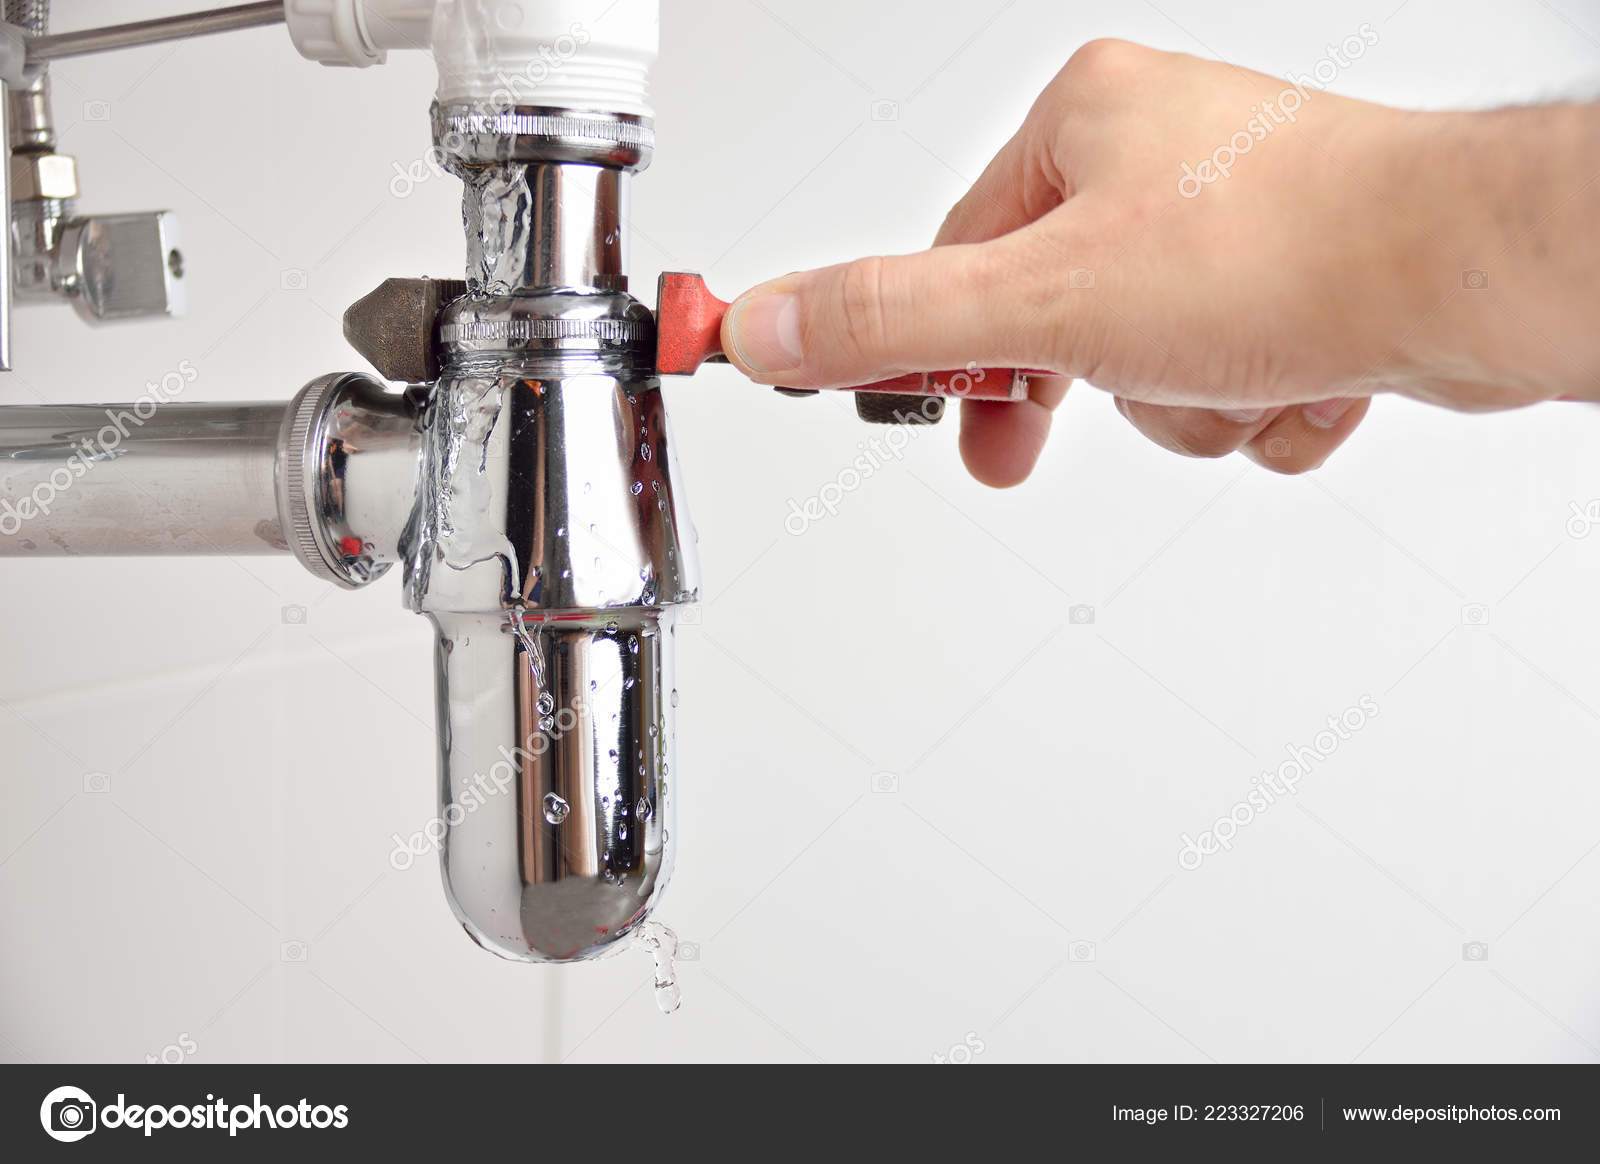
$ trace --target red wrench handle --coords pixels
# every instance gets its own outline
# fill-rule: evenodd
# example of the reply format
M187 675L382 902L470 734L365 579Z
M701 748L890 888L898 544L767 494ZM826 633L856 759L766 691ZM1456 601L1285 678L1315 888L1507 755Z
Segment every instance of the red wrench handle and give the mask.
M712 294L699 274L669 271L661 276L658 292L656 371L662 375L692 375L705 361L726 360L721 341L721 325L730 305ZM996 401L1018 401L1028 399L1029 378L1052 373L1011 369L980 368L970 365L966 370L934 373L916 373L844 390L870 393L947 396Z

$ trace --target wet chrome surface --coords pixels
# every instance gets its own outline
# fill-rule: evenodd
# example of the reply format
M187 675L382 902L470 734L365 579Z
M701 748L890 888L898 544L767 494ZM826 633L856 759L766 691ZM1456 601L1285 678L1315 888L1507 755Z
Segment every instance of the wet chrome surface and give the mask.
M404 547L407 601L438 628L441 855L447 894L468 935L508 959L547 961L597 957L639 926L659 898L671 872L675 726L673 625L676 609L696 598L698 580L692 527L677 490L675 452L653 363L654 335L650 312L624 293L623 166L573 164L570 141L541 143L537 135L494 140L489 130L467 145L442 143L463 179L469 295L445 311L439 332L446 365L426 410L422 489Z

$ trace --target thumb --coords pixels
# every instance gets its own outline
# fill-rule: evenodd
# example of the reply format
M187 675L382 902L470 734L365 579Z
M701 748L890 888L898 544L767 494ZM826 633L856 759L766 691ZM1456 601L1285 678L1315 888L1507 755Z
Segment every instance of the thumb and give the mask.
M755 381L797 388L854 387L910 372L941 371L969 366L1031 365L1039 355L1028 356L1017 322L1038 315L1037 290L1024 284L1025 263L1012 259L1009 239L975 245L951 245L907 256L879 257L787 276L749 291L734 303L723 323L723 347L730 360Z

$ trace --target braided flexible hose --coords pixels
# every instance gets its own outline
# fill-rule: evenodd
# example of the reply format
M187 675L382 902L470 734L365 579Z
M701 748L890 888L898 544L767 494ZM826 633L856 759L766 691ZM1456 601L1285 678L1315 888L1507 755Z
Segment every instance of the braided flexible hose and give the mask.
M5 0L4 13L6 22L20 27L30 36L40 36L48 33L50 0Z

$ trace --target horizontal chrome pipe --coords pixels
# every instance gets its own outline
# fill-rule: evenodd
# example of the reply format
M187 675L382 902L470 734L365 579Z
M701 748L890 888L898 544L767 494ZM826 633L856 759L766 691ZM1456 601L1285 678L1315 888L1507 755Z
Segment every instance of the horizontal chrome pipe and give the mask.
M30 37L25 50L29 66L59 59L281 23L285 20L284 5L278 0L267 1L123 24Z
M289 402L230 404L159 402L153 394L131 404L0 407L0 557L204 555L240 556L292 551L315 575L351 587L376 579L396 560L402 528L414 501L421 452L415 400L363 375L323 376Z
M0 408L0 557L36 556L245 555L287 551L273 482L284 403L228 405L173 403L158 405L147 399L135 405L17 406Z

